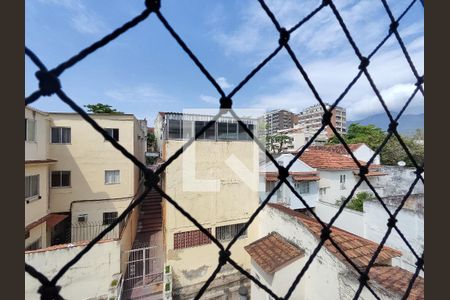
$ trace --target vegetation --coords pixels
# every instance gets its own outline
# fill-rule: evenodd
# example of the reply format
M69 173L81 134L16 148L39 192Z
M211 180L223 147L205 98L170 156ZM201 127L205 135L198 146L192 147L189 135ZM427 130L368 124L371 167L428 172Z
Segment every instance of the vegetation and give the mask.
M373 198L372 194L368 192L361 192L357 193L355 197L354 197L347 203L346 208L347 208L361 212L363 212L363 205L366 200ZM341 197L340 199L336 201L336 205L341 205L345 201L346 197Z
M352 123L348 129L347 134L342 135L343 139L348 143L364 143L375 151L383 141L387 134L381 129L373 125L361 125L357 123ZM404 161L407 166L413 166L412 162L398 140L394 135L390 138L380 153L381 163L387 165L396 165L400 161ZM424 145L416 141L423 140L423 130L417 130L416 134L412 137L405 136L401 136L403 140L416 162L420 165L424 163ZM333 136L328 142L328 144L338 144L340 142L336 136Z
M165 284L165 290L166 292L170 291L170 282L169 282Z
M293 143L293 138L279 133L275 133L277 134L266 136L266 149L271 153L280 153L283 149L284 147L288 146L293 146L292 141Z
M117 279L113 279L115 280L112 280L111 285L111 287L115 287L118 283Z
M95 104L92 104L84 105L88 110L88 112L93 113L100 113L119 114L123 114L123 112L120 112L110 106L110 105L99 103Z
M156 152L157 150L157 141L155 136L153 132L149 132L147 135L147 148L148 152ZM155 157L146 157L147 163L151 165L154 164L157 158Z
M167 275L170 271L170 266L168 265L166 266L165 267L165 272Z

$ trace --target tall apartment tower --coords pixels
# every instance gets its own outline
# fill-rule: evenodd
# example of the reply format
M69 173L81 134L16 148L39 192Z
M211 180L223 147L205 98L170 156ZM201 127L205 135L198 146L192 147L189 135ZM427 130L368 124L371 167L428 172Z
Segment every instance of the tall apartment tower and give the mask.
M318 104L313 106L308 107L298 114L299 123L304 130L306 134L314 134L322 125L323 108ZM333 109L332 114L331 122L340 134L345 134L347 130L346 125L346 109L338 106ZM331 138L334 134L329 126L327 126L324 131L327 138ZM327 110L331 105L326 104Z
M266 128L266 134L269 135L273 134L280 130L292 128L294 124L298 122L297 115L291 112L286 110L279 109L277 110L273 110L265 114Z

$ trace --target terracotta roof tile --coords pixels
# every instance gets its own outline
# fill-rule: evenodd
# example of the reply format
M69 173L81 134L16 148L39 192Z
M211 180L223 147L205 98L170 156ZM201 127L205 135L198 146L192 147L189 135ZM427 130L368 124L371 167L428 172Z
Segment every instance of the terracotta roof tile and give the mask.
M333 145L320 145L322 146L314 145L310 146L309 149L319 150L332 152L340 154L349 154L348 152L342 144L337 144ZM357 143L353 144L348 144L349 147L352 152L356 150L361 146L365 144L363 143Z
M260 267L266 272L271 274L296 259L304 256L304 251L289 242L278 233L272 232L272 233L244 247L244 248Z
M358 166L351 157L344 156L345 155L323 150L307 149L300 157L299 159L311 167L319 169L345 170L358 170ZM378 168L381 166L372 164L370 167L370 171ZM361 165L365 165L367 163L360 161Z
M375 266L370 269L369 278L375 281L385 288L403 296L406 290L413 275L412 273L398 267L386 266ZM424 279L420 277L417 277L407 299L412 300L420 300L424 299Z
M401 256L401 252L389 247L384 246L376 260L375 264L370 271L369 278L375 281L385 288L395 293L403 295L405 292L413 275L412 273L403 269L397 267L378 265L376 264L384 264L390 259ZM331 236L336 243L352 261L357 266L361 268L366 268L379 244L350 233L333 226L331 228ZM303 224L319 239L320 237L322 226L314 219L305 215L278 204L269 203L268 205L294 217ZM420 300L424 299L424 279L418 276L408 299L414 300ZM347 264L349 263L328 240L324 245L328 251L334 255L340 260Z
M336 243L352 261L358 267L362 268L366 267L376 250L379 244L376 243L333 226L331 228L332 231L331 236ZM320 237L322 227L319 222L312 218L283 206L278 204L269 203L268 205L294 217L303 224L318 238ZM402 256L401 252L389 247L385 245L377 258L376 263L383 263L392 258ZM335 254L339 252L329 240L323 245L331 252ZM343 263L349 263L342 257L339 258L345 262Z

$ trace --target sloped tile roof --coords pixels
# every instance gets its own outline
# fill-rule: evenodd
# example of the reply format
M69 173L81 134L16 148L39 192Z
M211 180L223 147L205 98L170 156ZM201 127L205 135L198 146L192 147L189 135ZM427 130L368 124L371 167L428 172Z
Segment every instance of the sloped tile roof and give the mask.
M398 267L386 266L375 266L370 269L369 278L376 281L379 284L385 288L398 294L403 296L406 290L413 275L412 273ZM411 300L424 300L424 279L420 277L417 277L410 292L408 299Z
M307 149L300 157L299 159L311 167L319 169L334 170L357 170L358 166L351 157L344 156L345 155L323 150ZM381 166L372 164L370 166L370 170L376 169ZM361 165L366 165L366 162L360 161Z
M392 258L402 256L401 252L390 247L384 246L370 271L369 278L375 281L389 291L399 294L404 294L409 284L409 282L413 274L410 272L400 268L387 265L388 260ZM358 236L336 227L331 226L331 236L336 243L352 261L352 262L362 270L366 268L379 244ZM284 213L294 217L319 239L322 227L319 222L312 218L283 206L278 204L270 203L267 205L274 208ZM424 299L424 282L423 278L418 277L408 298L414 300ZM328 239L324 245L328 251L346 264L350 264L346 260L331 243ZM353 267L349 267L353 270Z
M304 251L297 246L292 244L276 232L273 232L268 235L244 247L254 261L267 273L271 274L298 258L304 257Z
M309 148L309 149L326 151L332 152L340 154L349 154L342 144L336 144L334 145L311 145ZM356 150L361 146L365 144L363 143L357 143L353 144L348 144L349 147L352 152Z

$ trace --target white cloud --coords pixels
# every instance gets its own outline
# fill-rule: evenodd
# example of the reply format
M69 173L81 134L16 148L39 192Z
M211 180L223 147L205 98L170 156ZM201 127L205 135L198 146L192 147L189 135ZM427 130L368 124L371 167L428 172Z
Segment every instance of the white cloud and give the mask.
M140 85L122 87L106 91L105 95L117 101L123 102L134 103L149 103L158 104L156 103L175 101L174 97L164 93L155 87L151 85L147 84L138 84Z
M71 23L74 28L79 32L84 34L97 35L106 32L106 26L105 24L98 15L88 9L81 1L73 0L39 0L41 3L49 5L56 5L61 7L65 9L71 13Z
M233 86L233 85L229 83L225 77L218 77L216 80L219 85L222 89L227 89Z
M219 99L218 98L206 95L202 95L204 94L200 95L200 100L206 103L213 104L217 104L219 103Z

